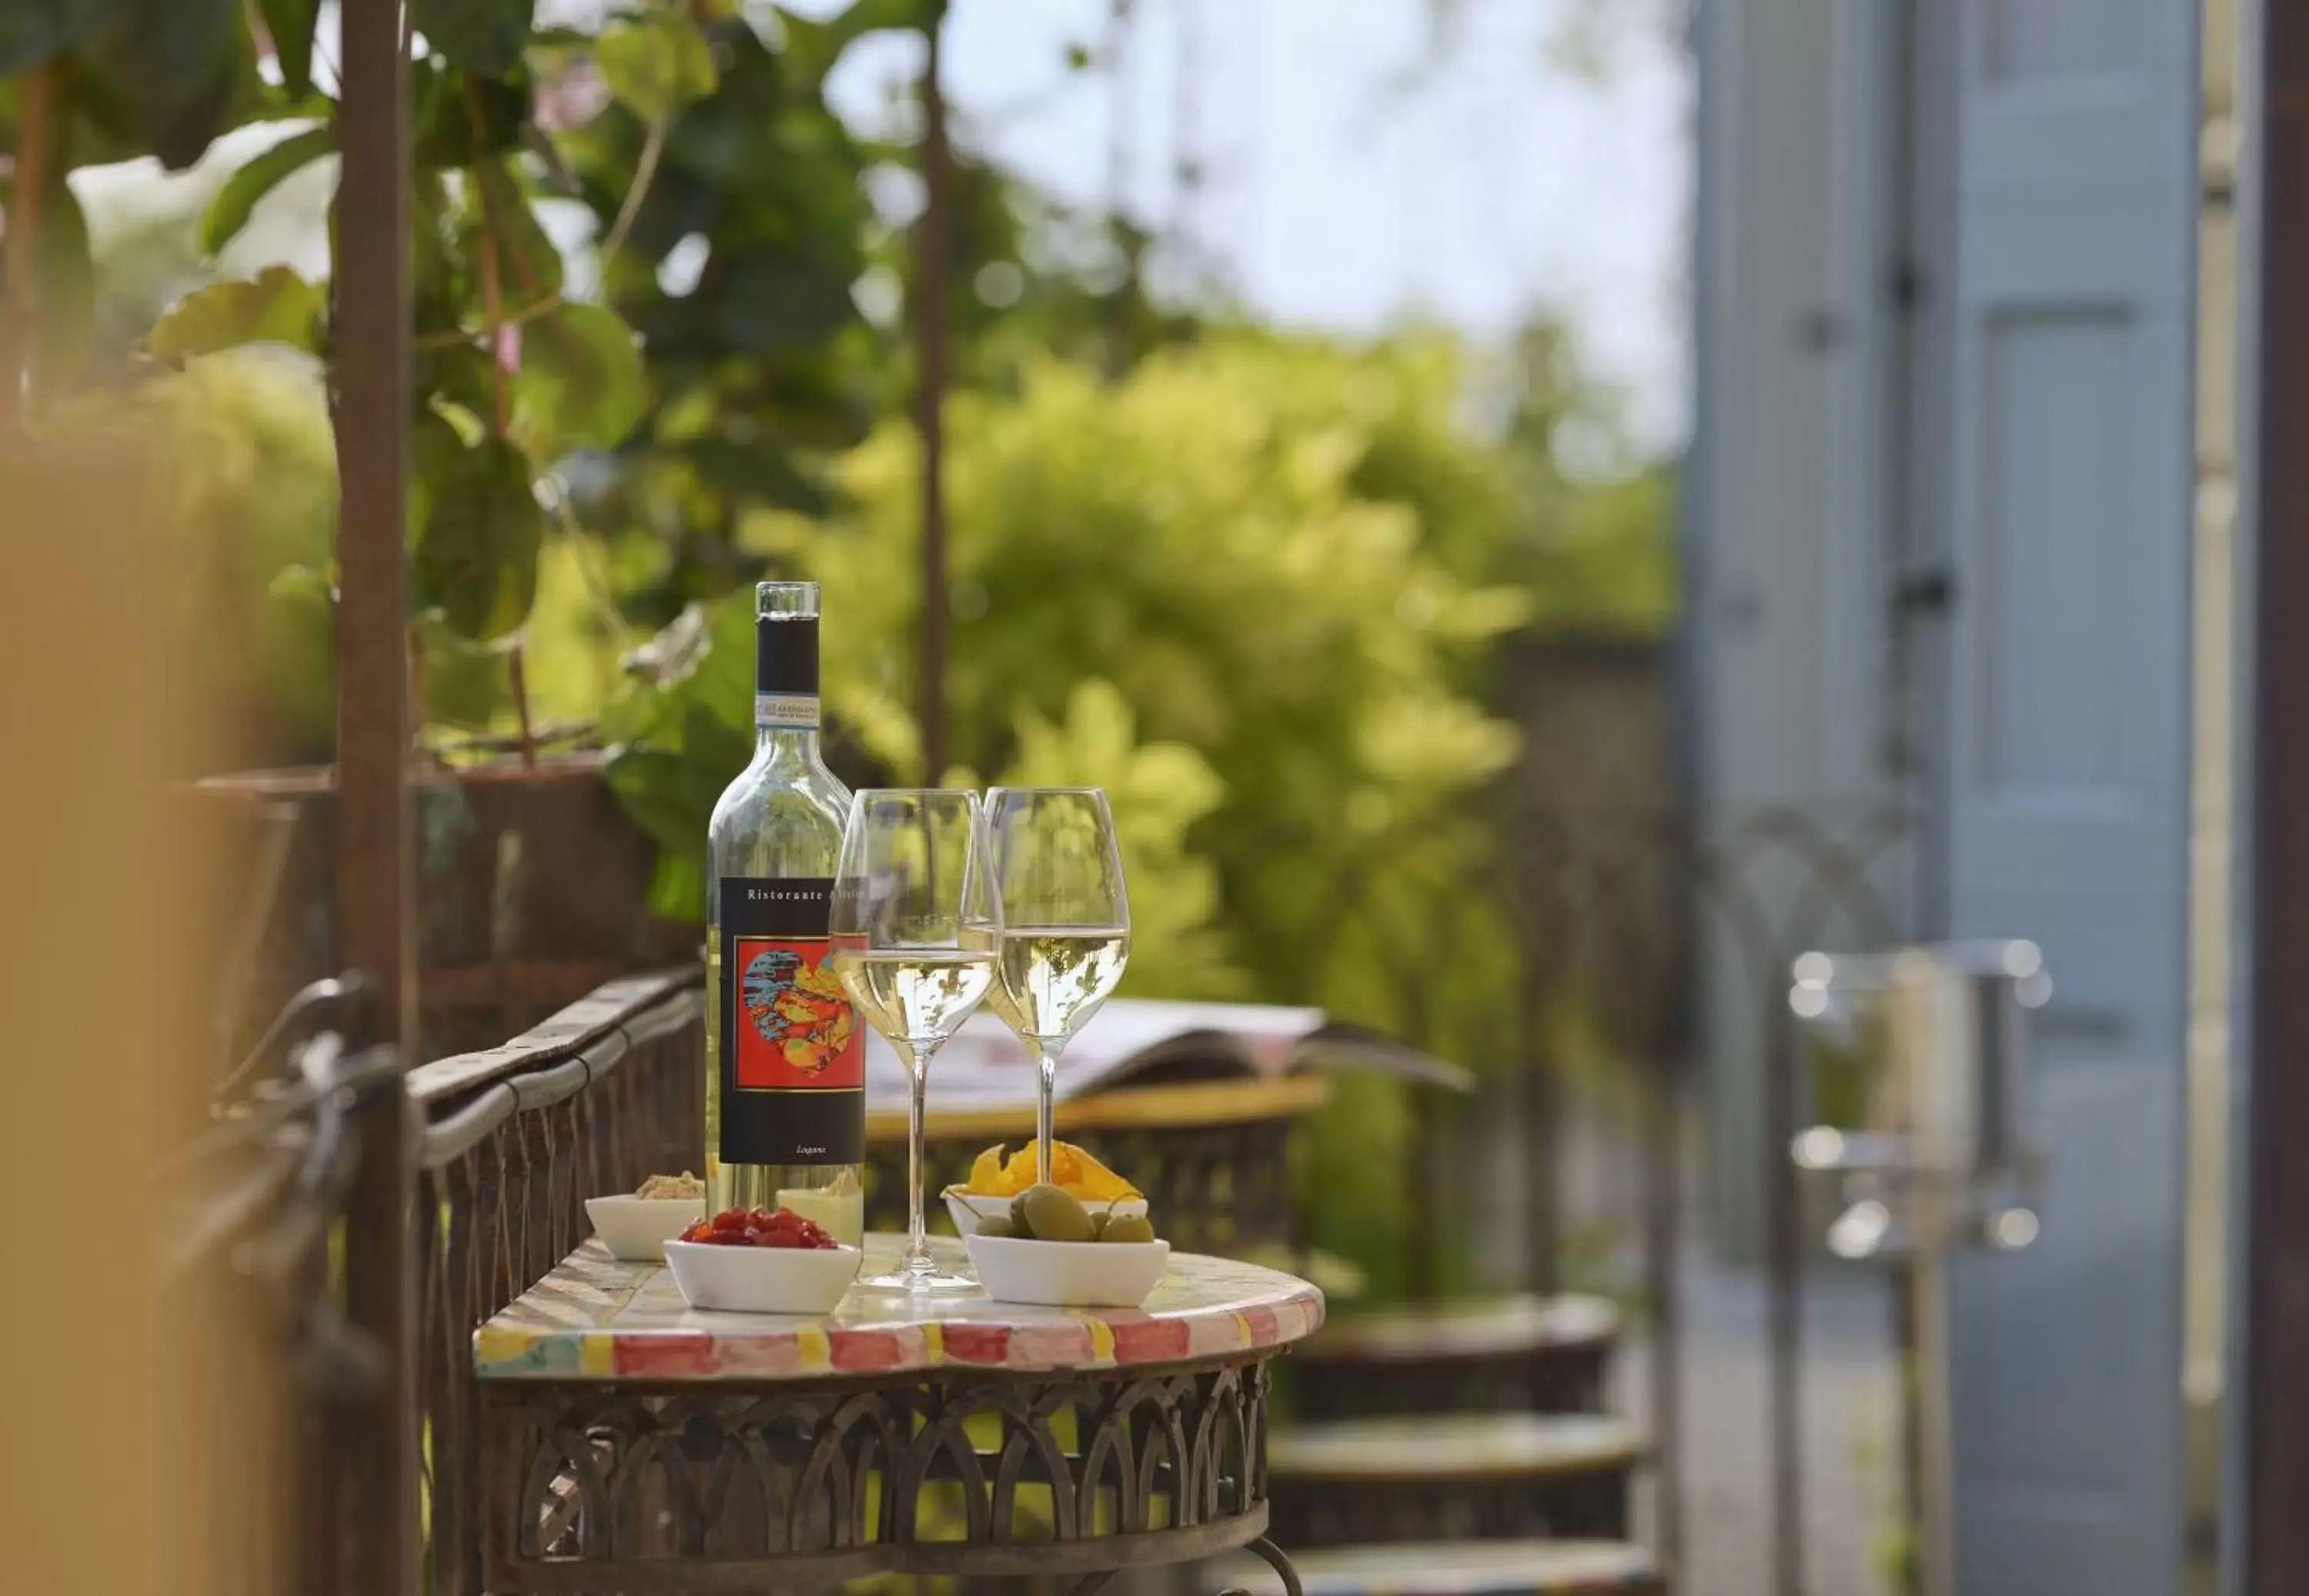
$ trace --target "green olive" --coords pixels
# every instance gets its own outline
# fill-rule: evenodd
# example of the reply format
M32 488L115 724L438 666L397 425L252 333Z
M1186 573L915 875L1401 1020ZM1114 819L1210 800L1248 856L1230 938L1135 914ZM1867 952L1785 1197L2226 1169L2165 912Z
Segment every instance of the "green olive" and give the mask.
M1036 1240L1083 1242L1094 1239L1094 1227L1090 1214L1079 1201L1056 1185L1035 1185L1022 1194L1017 1205L1027 1220L1026 1229Z
M1157 1239L1150 1219L1144 1215L1122 1214L1110 1217L1099 1238L1104 1242L1146 1244Z
M1019 1234L1008 1215L997 1215L981 1218L974 1234L982 1237L999 1238L1015 1238Z

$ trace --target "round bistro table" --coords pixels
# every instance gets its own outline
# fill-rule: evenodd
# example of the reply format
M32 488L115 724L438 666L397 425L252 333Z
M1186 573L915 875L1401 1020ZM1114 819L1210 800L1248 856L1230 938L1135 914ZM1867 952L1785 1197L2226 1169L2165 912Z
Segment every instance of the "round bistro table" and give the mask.
M616 1263L592 1239L475 1333L485 1589L500 1592L680 1592L804 1588L882 1573L1071 1578L1082 1596L1125 1567L1176 1563L1249 1547L1298 1595L1298 1575L1267 1536L1269 1362L1322 1323L1322 1295L1298 1278L1242 1263L1178 1252L1143 1308L1072 1310L997 1303L979 1296L916 1298L854 1290L825 1318L692 1312L662 1265ZM864 1273L895 1261L897 1237L869 1236ZM959 1241L937 1239L942 1264L964 1264Z

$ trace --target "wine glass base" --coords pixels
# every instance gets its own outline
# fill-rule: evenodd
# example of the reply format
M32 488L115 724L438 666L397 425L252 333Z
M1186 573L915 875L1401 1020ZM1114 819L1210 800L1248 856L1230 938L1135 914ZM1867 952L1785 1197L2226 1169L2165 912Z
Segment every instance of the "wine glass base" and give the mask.
M868 1290L926 1295L949 1295L981 1291L980 1282L968 1275L952 1273L933 1267L911 1271L902 1267L895 1272L860 1278L856 1283L859 1288Z

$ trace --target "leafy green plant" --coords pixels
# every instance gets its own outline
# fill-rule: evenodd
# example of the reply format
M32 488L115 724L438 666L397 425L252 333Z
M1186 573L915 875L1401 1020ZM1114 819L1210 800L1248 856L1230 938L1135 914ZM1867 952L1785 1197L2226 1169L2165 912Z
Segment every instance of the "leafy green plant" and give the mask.
M689 601L714 598L747 582L750 572L729 539L744 507L762 503L816 513L827 505L824 461L865 436L878 401L886 349L852 300L875 223L861 179L878 154L857 141L825 101L824 79L852 41L878 29L918 25L929 5L860 0L824 22L778 12L774 43L734 18L705 30L709 60L662 20L644 19L604 39L595 56L615 99L598 115L557 136L556 149L601 237L603 299L641 333L646 348L646 415L588 505L588 519L651 539L665 551L644 584L622 595L628 609L654 625L668 622Z
M1226 799L1194 824L1193 843L1216 867L1232 959L1269 997L1314 996L1328 949L1403 851L1426 847L1455 799L1501 766L1513 739L1447 681L1450 661L1516 623L1522 607L1514 593L1459 582L1423 548L1420 518L1405 505L1359 496L1352 482L1371 434L1344 405L1323 409L1293 385L1323 386L1331 357L1311 353L1302 367L1264 340L1223 340L1153 356L1116 385L1048 361L1027 371L1017 396L964 394L951 406L948 473L952 580L948 733L958 759L979 770L1002 770L1016 753L1022 717L1059 720L1078 679L1110 681L1147 738L1198 749L1218 776ZM756 513L739 533L745 546L817 576L826 586L828 701L874 760L902 775L920 769L908 704L921 600L912 549L918 476L912 430L890 424L839 465L849 508L823 529L774 513Z
M1143 927L1129 986L1142 992L1327 1002L1343 1014L1412 1031L1368 972L1374 959L1398 958L1401 927L1431 919L1433 888L1483 841L1464 801L1509 757L1512 736L1453 685L1453 672L1523 614L1518 594L1458 579L1431 552L1430 513L1356 490L1386 422L1449 396L1439 383L1411 396L1397 382L1398 350L1365 355L1244 336L1156 353L1114 385L1049 359L1025 367L1017 392L959 395L949 414L950 737L964 777L1097 781L1114 794ZM834 466L843 507L826 522L761 506L744 515L734 541L755 562L815 576L826 587L826 690L843 757L863 775L923 777L912 703L918 478L912 429L892 421ZM701 843L713 797L745 757L748 626L743 598L689 612L644 655L642 682L604 718L617 790L666 848L660 907L698 913ZM1481 443L1439 426L1429 446L1456 439L1456 469L1473 482L1488 470ZM1458 976L1438 965L1424 988L1441 1010ZM1491 979L1473 936L1468 980Z
M1514 955L1477 879L1495 847L1485 790L1513 754L1511 729L1488 712L1496 643L1512 629L1655 633L1675 604L1660 473L1586 480L1558 458L1567 427L1610 420L1555 328L1536 324L1497 370L1434 333L1354 345L1226 327L1042 246L1078 221L966 146L956 151L950 281L921 284L910 227L873 209L878 167L912 165L916 152L846 128L826 102L826 77L855 39L934 20L937 0L860 0L822 20L727 0L634 0L589 31L533 28L525 0L412 0L415 106L411 550L426 706L437 725L500 731L536 712L599 721L618 798L662 847L655 903L679 918L700 912L706 815L751 746L751 581L769 573L814 575L827 587L826 683L835 763L850 778L1096 782L1114 795L1139 930L1130 990L1315 1003L1475 1064L1492 1063L1517 1011ZM36 73L0 88L0 138L48 151L13 179L38 198L36 396L95 375L85 231L64 172L151 150L181 167L229 127L266 125L198 219L197 246L213 260L335 145L335 110L313 0L45 0L0 16L0 73ZM233 600L271 628L264 692L286 695L280 746L324 757L334 486L323 371L333 347L329 285L280 267L187 293L154 324L140 352L160 373L139 399L172 430ZM920 477L910 349L860 312L853 289L949 294L958 392L949 402L948 772L925 771L918 719ZM1382 1294L1399 1288L1409 1109L1400 1088L1371 1081L1343 1091L1302 1152L1317 1242L1357 1257ZM1109 217L1104 239L1129 257L1146 243Z
M547 539L573 508L562 475L572 455L614 450L699 384L710 412L759 418L745 395L714 391L734 357L761 356L760 387L783 405L776 436L808 431L826 445L863 436L863 410L806 373L860 324L847 292L861 251L857 156L819 91L847 42L878 27L910 25L922 7L864 0L827 22L770 18L774 50L732 6L648 0L607 17L596 33L532 28L528 0L416 0L411 20L425 46L411 66L414 353L411 540L418 640L435 720L484 726L527 711L519 666ZM333 70L314 44L319 8L312 0L270 0L249 9L218 0L92 0L0 18L0 73L32 73L0 98L0 125L18 146L52 152L23 178L43 185L39 392L66 392L86 355L89 275L84 227L62 176L74 166L152 149L171 167L190 163L223 131L253 122L279 131L225 179L197 224L198 246L212 258L233 243L279 185L334 151ZM151 360L178 371L218 352L256 344L286 345L327 361L333 337L327 284L273 265L251 279L208 282L168 308L143 345ZM717 233L713 292L698 298L648 293L666 248L696 225L701 206L733 221ZM607 292L575 294L545 214L553 204L593 203L601 214L592 256ZM765 482L801 474L778 450L698 438L695 450L758 493ZM696 424L697 407L673 404L670 434ZM633 473L644 495L667 488L663 476Z

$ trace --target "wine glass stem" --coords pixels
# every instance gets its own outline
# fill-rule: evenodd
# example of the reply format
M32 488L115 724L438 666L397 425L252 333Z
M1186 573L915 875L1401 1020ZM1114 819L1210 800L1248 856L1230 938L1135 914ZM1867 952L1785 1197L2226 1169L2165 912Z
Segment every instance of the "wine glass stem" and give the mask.
M1051 1183L1055 1073L1059 1049L1036 1039L1028 1039L1028 1045L1037 1068L1037 1101L1036 1179L1039 1184Z
M924 1149L927 1070L937 1046L936 1042L910 1044L905 1049L910 1076L908 1136L908 1235L901 1266L909 1272L926 1273L933 1267L927 1243L924 1208Z

